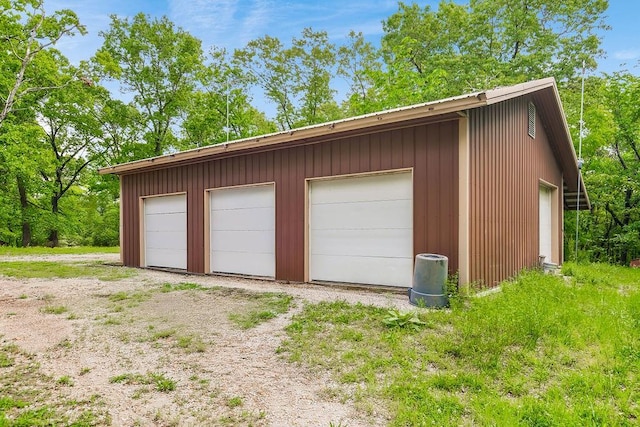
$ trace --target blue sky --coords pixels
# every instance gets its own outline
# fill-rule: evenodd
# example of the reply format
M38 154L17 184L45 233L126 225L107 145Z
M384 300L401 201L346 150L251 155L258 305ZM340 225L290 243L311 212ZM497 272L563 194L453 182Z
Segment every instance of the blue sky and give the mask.
M338 44L344 41L350 30L361 32L371 41L378 44L382 33L382 21L398 10L397 1L390 0L207 0L45 0L45 6L49 13L57 9L68 8L74 10L89 32L85 37L78 36L60 42L57 47L74 63L90 58L102 43L99 32L108 29L111 13L120 16L132 16L139 12L158 17L165 15L176 24L202 40L205 53L211 46L224 47L229 51L242 47L249 41L267 34L278 38L286 44L306 27L327 31L332 42ZM640 0L610 0L607 22L612 29L603 33L603 47L607 57L599 59L599 72L612 72L627 68L638 74L640 57L640 33L637 29L640 12ZM258 107L271 116L271 108L254 98ZM416 3L437 7L438 0L423 0Z

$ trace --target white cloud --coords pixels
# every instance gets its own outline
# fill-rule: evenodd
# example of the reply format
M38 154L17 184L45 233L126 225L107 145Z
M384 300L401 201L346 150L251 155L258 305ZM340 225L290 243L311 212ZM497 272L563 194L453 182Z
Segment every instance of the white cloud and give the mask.
M612 55L615 59L626 61L635 59L640 57L640 50L636 49L624 49L626 50L622 50L614 51Z
M254 39L262 36L266 33L273 18L272 16L272 12L275 6L273 1L268 0L255 0L252 3L247 14L243 19L241 25L241 33L238 38L242 45Z
M228 47L227 43L234 40L239 26L237 19L237 14L240 8L240 0L168 0L168 14L170 19L178 26L183 28L203 41L205 50L210 44Z

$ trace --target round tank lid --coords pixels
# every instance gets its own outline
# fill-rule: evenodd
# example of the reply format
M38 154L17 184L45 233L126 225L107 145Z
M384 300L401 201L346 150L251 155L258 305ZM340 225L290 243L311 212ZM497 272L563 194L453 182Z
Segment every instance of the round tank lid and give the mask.
M430 254L426 253L428 254L419 254L416 256L422 259L433 260L447 260L447 257L442 255L436 254Z

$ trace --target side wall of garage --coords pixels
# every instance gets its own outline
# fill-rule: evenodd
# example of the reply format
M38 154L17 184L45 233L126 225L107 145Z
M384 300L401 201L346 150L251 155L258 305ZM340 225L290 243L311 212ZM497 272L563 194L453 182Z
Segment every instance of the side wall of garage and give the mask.
M539 209L541 185L554 188L554 206L562 206L562 173L551 146L549 136L540 118L544 111L536 109L535 118L535 137L528 135L529 103L533 100L522 97L485 108L472 110L469 115L470 135L470 203L469 216L470 238L469 247L470 269L470 281L486 286L492 286L525 268L537 266L540 254L539 235ZM561 262L562 242L562 209L556 209L554 245L555 262Z
M305 179L313 178L413 168L413 244L414 254L425 252L441 253L449 257L450 270L455 273L458 262L458 120L451 120L436 123L419 125L315 143L208 160L197 163L145 172L121 175L122 184L123 234L123 261L125 265L140 266L140 223L139 198L145 196L181 192L187 192L187 271L205 273L205 193L207 189L271 182L275 183L276 205L276 278L280 280L303 281L305 277Z

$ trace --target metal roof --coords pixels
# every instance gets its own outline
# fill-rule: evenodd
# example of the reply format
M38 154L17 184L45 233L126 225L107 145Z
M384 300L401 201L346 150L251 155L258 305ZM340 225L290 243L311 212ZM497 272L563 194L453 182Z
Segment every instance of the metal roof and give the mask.
M565 209L575 209L577 204L578 176L579 172L576 155L554 78L545 78L515 85L476 92L448 98L309 126L207 146L107 167L98 170L102 174L126 174L142 172L148 170L207 160L221 156L276 147L280 145L299 141L306 142L334 138L353 131L363 132L384 125L391 125L418 119L455 117L456 113L460 114L467 110L495 104L526 95L530 95L533 99L563 171L565 182ZM590 209L590 203L581 176L580 179L580 209Z

